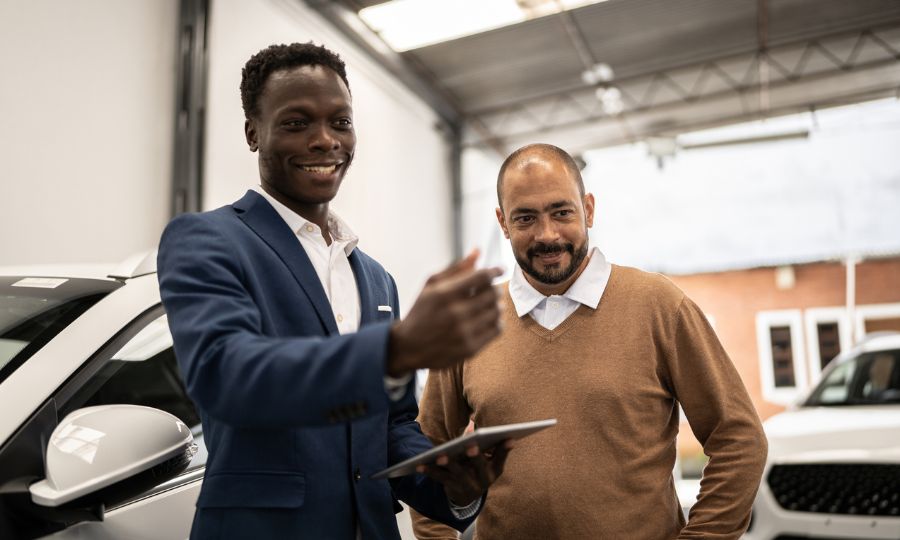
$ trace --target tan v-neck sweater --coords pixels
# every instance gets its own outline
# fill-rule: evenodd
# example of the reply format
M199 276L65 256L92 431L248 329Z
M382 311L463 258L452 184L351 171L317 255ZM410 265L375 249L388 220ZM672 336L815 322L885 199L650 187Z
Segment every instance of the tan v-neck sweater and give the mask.
M555 427L516 442L503 473L490 490L477 524L477 539L649 540L679 538L738 539L745 529L765 461L767 445L758 417L738 374L700 309L665 277L615 265L597 310L582 306L553 331L542 328L529 316L518 318L507 292L504 333L466 364L430 373L420 407L419 421L426 435L438 444L461 434L471 416L478 427L551 418L559 419ZM700 497L685 527L672 476L679 423L679 402L710 459L704 473ZM419 538L455 538L455 532L417 515L414 527Z

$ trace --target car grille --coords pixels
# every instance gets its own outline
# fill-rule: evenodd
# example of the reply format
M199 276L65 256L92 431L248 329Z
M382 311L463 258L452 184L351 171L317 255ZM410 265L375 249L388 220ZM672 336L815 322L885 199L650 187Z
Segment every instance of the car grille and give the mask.
M781 507L791 511L837 514L860 515L900 516L900 465L844 465L773 465L767 479L768 484L776 500Z

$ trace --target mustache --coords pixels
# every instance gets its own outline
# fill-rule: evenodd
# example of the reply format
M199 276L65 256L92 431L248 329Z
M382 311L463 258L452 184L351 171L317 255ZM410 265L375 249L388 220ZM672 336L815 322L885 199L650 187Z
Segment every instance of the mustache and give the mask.
M574 245L571 243L547 243L539 242L528 248L526 253L529 258L532 258L538 255L552 255L566 251L574 256Z

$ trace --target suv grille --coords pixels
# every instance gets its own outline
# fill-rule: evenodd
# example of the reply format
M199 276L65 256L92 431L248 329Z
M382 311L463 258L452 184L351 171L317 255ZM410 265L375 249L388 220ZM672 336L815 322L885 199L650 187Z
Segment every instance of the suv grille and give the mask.
M803 512L860 515L900 516L900 465L781 465L773 466L767 478L768 484L780 506L788 510Z

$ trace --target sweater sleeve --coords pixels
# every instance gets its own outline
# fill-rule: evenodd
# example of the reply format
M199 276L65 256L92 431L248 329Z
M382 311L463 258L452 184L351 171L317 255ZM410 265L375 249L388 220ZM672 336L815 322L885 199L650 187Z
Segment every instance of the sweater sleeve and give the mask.
M700 492L697 501L690 511L688 522L679 535L678 539L738 539L749 525L750 513L766 460L767 442L758 416L739 375L703 313L695 303L685 297L678 308L669 360L669 371L674 392L683 409L692 429L709 459L703 473Z
M456 366L440 370L430 370L420 403L418 420L425 435L437 446L460 435L468 424L471 413L462 390L462 363ZM457 531L436 521L429 519L410 508L415 537L421 540L454 540L458 538Z

